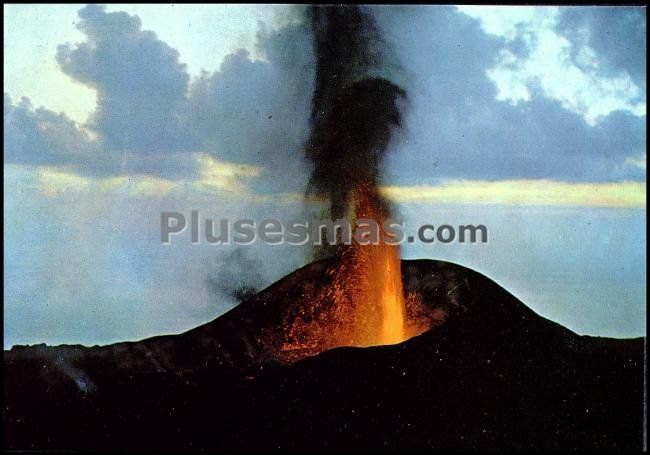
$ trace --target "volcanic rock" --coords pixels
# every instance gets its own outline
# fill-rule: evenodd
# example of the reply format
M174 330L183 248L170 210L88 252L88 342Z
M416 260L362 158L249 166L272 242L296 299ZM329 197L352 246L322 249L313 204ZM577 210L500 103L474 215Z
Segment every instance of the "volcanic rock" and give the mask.
M4 427L6 448L63 450L76 449L249 450L272 449L301 450L382 449L642 449L643 440L645 338L623 340L581 336L536 314L495 282L478 273L455 264L426 260L402 261L404 292L416 292L429 311L440 316L440 324L400 344L362 348L344 347L301 355L296 362L281 354L282 326L295 306L308 304L303 298L309 288L327 286L327 259L303 267L211 322L184 333L98 347L68 346L17 346L4 353Z

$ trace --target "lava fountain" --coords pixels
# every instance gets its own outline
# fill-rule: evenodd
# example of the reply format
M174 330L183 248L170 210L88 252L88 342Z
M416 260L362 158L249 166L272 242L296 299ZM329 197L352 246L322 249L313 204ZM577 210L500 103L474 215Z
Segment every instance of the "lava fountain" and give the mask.
M399 247L390 243L386 232L379 230L376 234L378 242L369 244L354 242L349 247L340 249L340 262L333 286L347 291L334 296L336 308L350 309L341 322L342 331L335 335L335 342L356 346L364 346L399 343L407 338L406 306L402 284ZM358 220L373 220L378 228L388 217L375 190L364 185L356 191L355 215Z
M299 305L290 305L283 322L286 331L280 357L292 361L337 347L346 346L365 347L400 343L427 330L440 321L433 315L424 310L416 293L405 294L403 287L399 246L393 243L390 233L384 231L381 226L388 217L387 207L374 188L362 185L354 193L354 221L371 220L377 231L366 241L338 245L332 264L326 271L327 276L322 285L305 290Z
M306 158L313 164L308 193L326 201L328 213L332 220L347 219L353 227L359 220L372 220L375 227L382 229L372 241L366 242L357 239L316 250L315 257L334 256L334 265L327 272L327 282L321 287L305 293L304 301L290 305L282 321L285 331L281 352L298 353L298 357L340 346L367 346L399 343L429 328L417 315L417 297L404 295L399 248L381 226L390 217L390 205L379 193L380 170L394 130L401 127L400 100L406 100L406 91L387 78L395 68L385 64L385 44L371 14L360 6L314 6L307 10L313 35L316 70L315 86L312 99L311 130L305 149Z

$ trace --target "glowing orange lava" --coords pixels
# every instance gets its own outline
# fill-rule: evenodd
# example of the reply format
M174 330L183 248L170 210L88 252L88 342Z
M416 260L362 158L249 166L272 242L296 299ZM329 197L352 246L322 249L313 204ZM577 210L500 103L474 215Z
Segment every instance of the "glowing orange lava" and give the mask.
M339 330L333 332L332 344L359 346L381 345L398 343L408 338L406 315L406 307L402 284L400 255L398 246L389 243L391 239L383 229L376 229L363 239L372 244L354 242L342 255L340 268L335 277L334 287L345 291L335 294L335 305L346 313L344 318L339 319ZM376 221L375 227L381 227L381 223L387 218L385 209L380 198L371 188L361 188L356 194L355 214L357 220L366 219Z
M377 245L354 242L350 245L339 245L336 267L328 269L328 283L321 288L315 289L313 295L306 295L299 314L293 314L285 318L286 337L282 350L286 353L295 353L299 357L341 346L367 346L396 344L421 333L430 327L430 322L419 319L417 309L420 302L414 294L405 298L403 287L399 246L392 244L387 232L380 230ZM354 203L356 220L368 219L376 221L378 226L388 218L388 210L372 186L356 190Z

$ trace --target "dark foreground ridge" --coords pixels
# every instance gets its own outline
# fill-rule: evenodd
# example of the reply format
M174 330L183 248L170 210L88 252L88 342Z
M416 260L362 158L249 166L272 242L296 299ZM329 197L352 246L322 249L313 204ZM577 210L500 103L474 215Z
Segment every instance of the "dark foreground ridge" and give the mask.
M307 286L327 286L324 260L300 269L215 320L186 333L100 347L64 346L16 347L4 353L4 425L6 449L113 449L204 450L307 449L314 450L359 449L499 449L504 448L579 449L642 449L643 440L643 406L644 338L622 340L581 336L534 313L495 282L467 268L441 261L402 261L405 289L418 292L427 306L448 315L444 324L401 344L368 348L338 348L289 365L277 361L269 354L269 334L281 324L280 309L296 301Z

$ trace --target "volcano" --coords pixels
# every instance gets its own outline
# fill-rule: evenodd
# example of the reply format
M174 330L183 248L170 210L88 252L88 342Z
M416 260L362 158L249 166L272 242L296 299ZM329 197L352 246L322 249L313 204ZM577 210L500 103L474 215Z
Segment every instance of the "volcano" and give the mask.
M184 333L104 346L17 346L4 353L4 431L6 448L62 450L81 449L243 450L440 449L641 449L644 443L644 338L620 340L579 335L536 314L498 284L477 272L451 263L427 260L402 260L401 271L404 294L417 296L419 317L430 322L426 330L402 342L386 345L324 349L318 347L287 345L292 320L310 316L304 311L312 294L331 285L332 258L309 264L255 295L213 321Z

